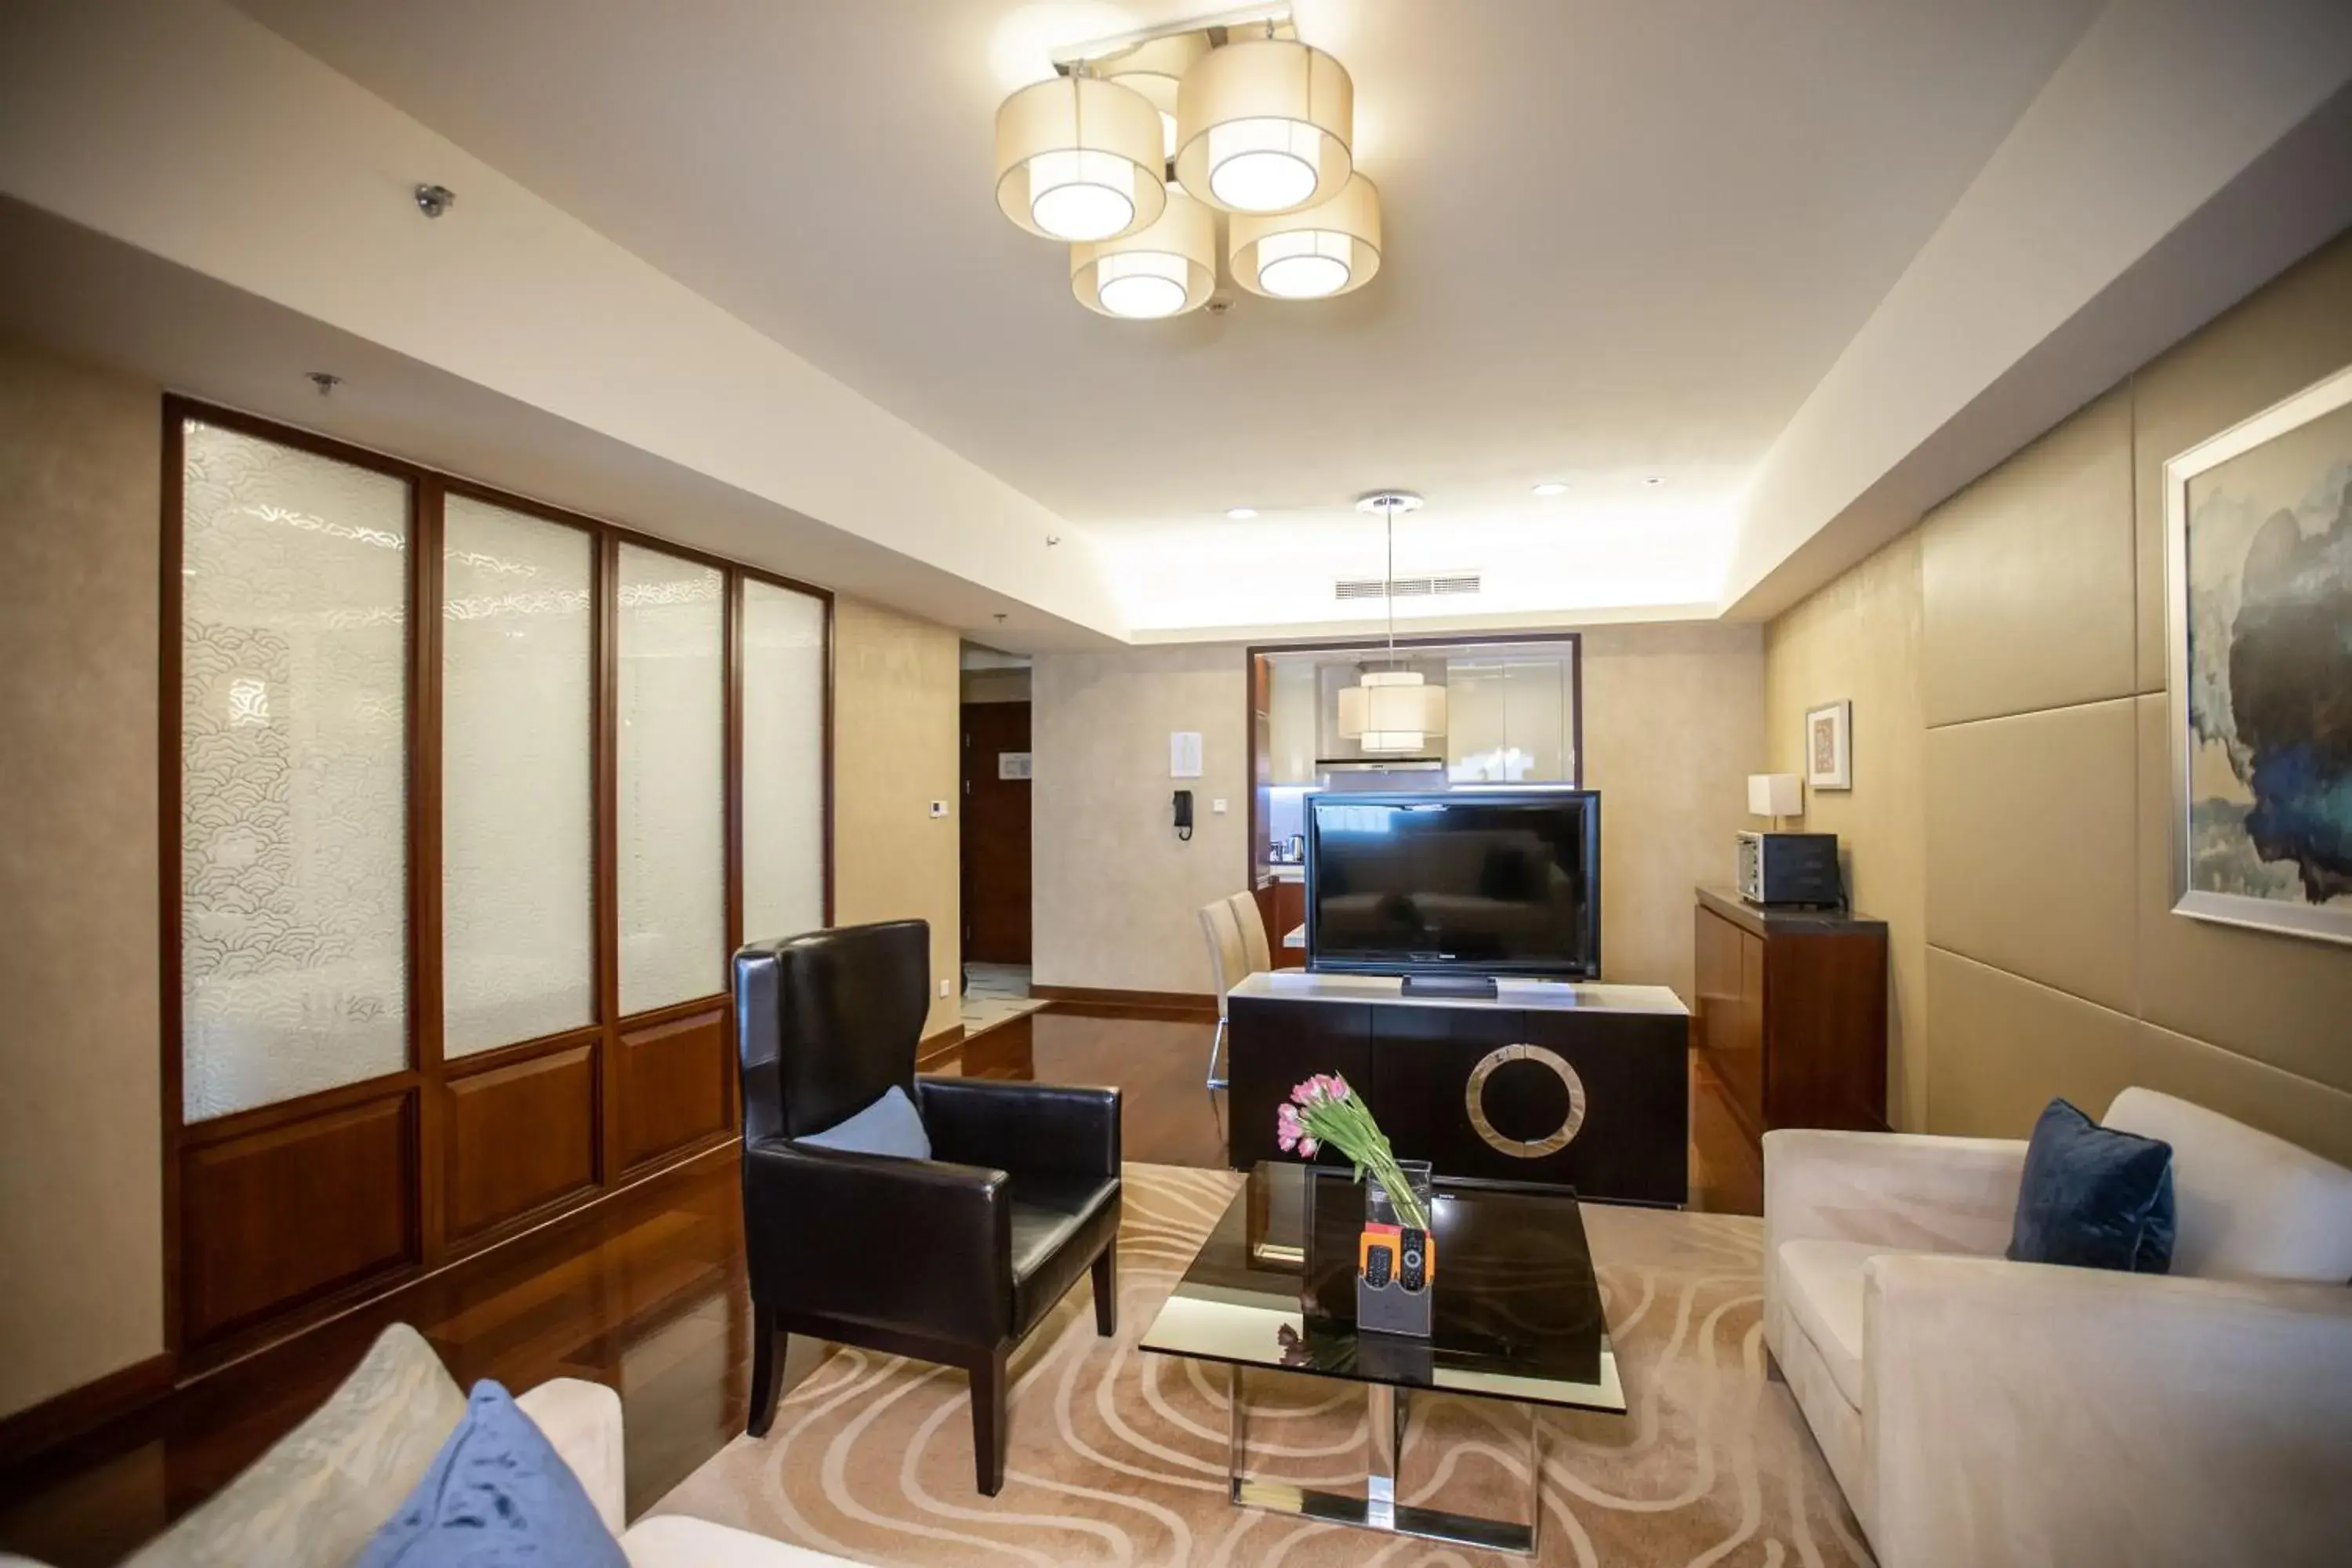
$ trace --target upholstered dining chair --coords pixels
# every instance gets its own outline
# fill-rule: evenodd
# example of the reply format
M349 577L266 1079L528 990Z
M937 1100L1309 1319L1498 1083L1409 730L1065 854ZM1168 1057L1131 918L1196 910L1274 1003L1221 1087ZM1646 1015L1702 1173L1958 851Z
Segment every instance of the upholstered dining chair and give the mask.
M755 1357L748 1433L764 1435L777 1407L781 1340L796 1333L963 1368L970 1372L977 1482L985 1496L1000 1491L1005 1464L1007 1362L1011 1351L1090 1268L1098 1334L1116 1332L1115 1243L1121 1214L1119 1090L916 1075L913 1065L930 994L927 922L903 921L833 930L743 947L733 960L743 1129L742 1184ZM813 1143L866 1110L896 1109L893 1089L912 1100L930 1157L851 1152Z
M1245 890L1230 895L1227 901L1233 909L1242 939L1247 973L1269 972L1274 966L1271 944L1259 901L1253 893Z
M1255 899L1247 891L1213 900L1201 909L1200 917L1208 949L1218 1009L1218 1024L1213 1038L1206 1083L1211 1090L1227 1087L1227 1079L1218 1070L1228 1031L1226 994L1249 974L1271 968L1270 949Z

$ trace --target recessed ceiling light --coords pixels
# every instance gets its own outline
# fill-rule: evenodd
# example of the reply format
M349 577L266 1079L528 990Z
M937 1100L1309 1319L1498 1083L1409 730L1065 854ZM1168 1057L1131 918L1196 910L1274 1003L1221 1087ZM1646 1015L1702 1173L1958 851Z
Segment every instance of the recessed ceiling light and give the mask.
M1664 477L1657 475L1646 476L1643 481L1644 485L1650 487L1656 487L1663 486L1665 482Z
M1564 493L1569 487L1562 481L1546 481L1536 484L1532 489L1532 493L1539 497L1554 497Z
M1228 519L1234 521L1247 521L1255 519L1259 515L1255 508L1244 506L1237 506L1227 510L1225 514Z

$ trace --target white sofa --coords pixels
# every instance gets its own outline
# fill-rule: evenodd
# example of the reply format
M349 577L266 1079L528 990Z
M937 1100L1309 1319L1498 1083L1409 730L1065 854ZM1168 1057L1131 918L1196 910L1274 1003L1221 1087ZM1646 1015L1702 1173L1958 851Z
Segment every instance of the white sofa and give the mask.
M2006 1261L2026 1146L2021 1141L1810 1131L1776 1131L1765 1136L1766 1342L1884 1568L1953 1568L1984 1563L2271 1565L2352 1562L2352 1173L2293 1145L2187 1102L2136 1087L2117 1095L2104 1122L2172 1144L2179 1231L2169 1276L2139 1275Z
M129 1568L346 1568L418 1481L465 1411L466 1398L425 1341L406 1324L389 1327L332 1397L232 1482L129 1560ZM574 1472L634 1568L821 1568L846 1562L703 1521L662 1515L626 1528L622 1405L614 1391L588 1382L559 1378L522 1393L517 1401Z

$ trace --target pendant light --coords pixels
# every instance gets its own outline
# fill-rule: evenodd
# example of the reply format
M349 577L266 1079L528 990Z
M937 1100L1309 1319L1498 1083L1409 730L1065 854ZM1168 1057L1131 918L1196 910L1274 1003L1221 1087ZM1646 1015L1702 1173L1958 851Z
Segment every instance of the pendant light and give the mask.
M1446 725L1446 689L1427 685L1420 672L1398 668L1363 672L1357 686L1339 692L1339 730L1343 738L1354 739L1367 754L1411 754L1423 751L1430 735L1443 733ZM1423 498L1409 491L1374 491L1358 500L1358 510L1382 514L1386 528L1387 561L1383 582L1388 616L1389 655L1393 666L1396 657L1394 629L1393 523L1396 514L1419 509Z
M1352 170L1352 82L1339 60L1307 44L1269 37L1235 38L1201 57L1183 75L1178 96L1175 175L1196 198L1228 212L1266 214L1311 206L1339 195Z
M1230 220L1229 261L1234 280L1255 293L1280 299L1326 298L1351 291L1368 282L1380 268L1381 242L1381 214L1377 188L1360 174L1353 174L1333 199L1296 212L1273 216L1236 215Z
M1159 319L1189 312L1206 303L1215 286L1215 214L1178 189L1171 189L1162 216L1150 226L1118 239L1071 247L1072 285L1079 302L1101 313L1127 319Z
M1012 95L999 108L996 123L997 197L1003 214L1030 233L1075 243L1107 241L1152 225L1165 209L1163 135L1158 111L1145 95L1109 80L1075 74L1036 83Z

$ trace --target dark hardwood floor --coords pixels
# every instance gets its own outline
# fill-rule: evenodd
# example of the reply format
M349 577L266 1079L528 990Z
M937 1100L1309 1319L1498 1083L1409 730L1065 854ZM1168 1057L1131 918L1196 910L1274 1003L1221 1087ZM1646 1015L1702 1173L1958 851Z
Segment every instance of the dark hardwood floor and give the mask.
M67 1568L111 1563L218 1489L331 1393L386 1323L408 1321L431 1341L461 1384L491 1376L520 1391L555 1376L581 1377L616 1387L625 1402L629 1510L646 1508L742 1429L751 1353L736 1158L730 1149L578 1220L523 1237L485 1258L224 1371L0 1478L0 1548ZM1223 1100L1202 1086L1213 1024L1159 1012L1063 1005L977 1035L928 1069L992 1078L1118 1084L1124 1091L1124 1153L1134 1162L1223 1166ZM1707 1208L1760 1213L1760 1180L1725 1111L1701 1090L1693 1097L1693 1203ZM795 1340L785 1371L788 1387L819 1360L823 1347Z

